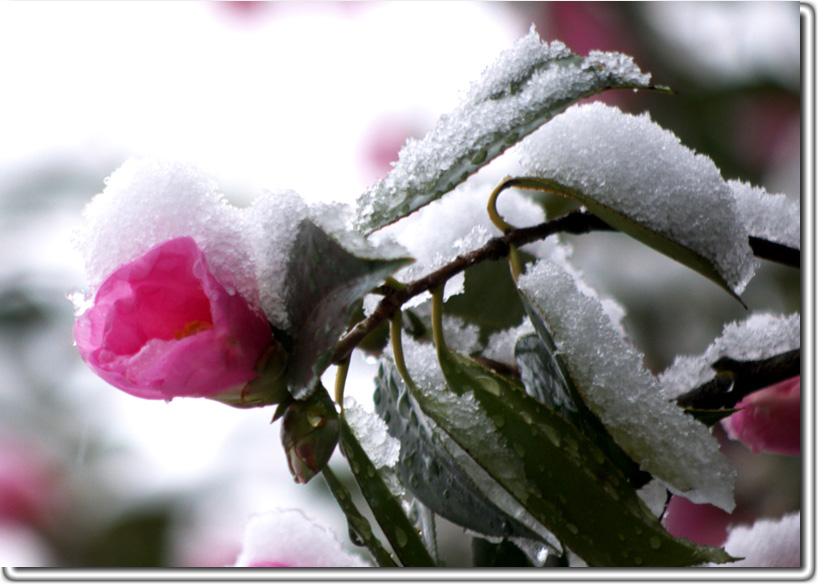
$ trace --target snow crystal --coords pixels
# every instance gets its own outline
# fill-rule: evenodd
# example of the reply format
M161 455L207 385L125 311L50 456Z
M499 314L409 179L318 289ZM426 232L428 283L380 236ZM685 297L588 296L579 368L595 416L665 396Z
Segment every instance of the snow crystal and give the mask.
M485 358L508 364L515 364L515 358L514 351L517 340L524 335L534 332L534 328L528 317L524 317L524 319L520 325L510 329L494 333L489 336L486 349L482 352Z
M107 179L105 190L93 198L84 211L84 223L74 235L75 244L83 257L92 295L107 276L122 265L137 258L164 241L181 236L191 236L205 254L210 270L228 291L237 290L253 304L258 305L255 278L242 235L239 209L228 204L218 192L216 184L195 166L180 163L134 158L128 160Z
M665 484L668 489L697 503L710 503L727 510L734 508L733 485L735 474L706 427L669 402L662 394L659 381L642 366L643 356L624 340L597 298L581 291L576 277L551 260L541 260L519 279L519 287L528 295L547 322L574 381L586 404L600 419L619 446L643 468Z
M498 58L471 87L463 102L451 114L442 116L435 128L421 140L408 140L391 172L358 199L357 223L362 231L377 229L434 201L510 146L575 101L608 88L625 85L646 86L649 76L640 72L629 57L612 53L598 53L585 59L573 54L561 43L542 44L534 28Z
M758 520L751 526L735 526L731 528L727 539L723 546L727 553L735 557L744 557L744 559L726 566L733 567L800 567L801 547L801 515L798 511L786 515L779 519L764 519Z
M800 249L801 222L800 217L800 206L798 201L793 201L781 194L769 194L763 189L738 181L729 181L728 184L736 200L748 234L791 247L796 249Z
M254 515L249 520L245 530L242 549L234 566L239 567L266 566L310 567L365 567L369 565L360 558L345 551L337 537L332 531L320 525L300 510L292 509L279 509L267 513Z
M400 452L400 442L388 433L387 426L382 419L373 413L367 411L356 402L354 398L348 396L344 398L344 413L347 421L365 452L376 468L391 468L397 464Z
M730 188L725 182L711 159L694 153L682 145L674 134L653 123L647 114L633 116L598 102L570 108L520 144L521 163L528 173L553 180L583 193L596 202L691 250L708 260L736 294L740 294L758 266L748 243L746 231Z
M759 360L771 357L800 347L801 318L798 312L788 316L775 315L770 313L757 313L750 316L743 321L730 323L725 326L721 335L700 356L678 356L672 365L659 376L664 393L668 398L672 398L697 387L713 378L715 372L710 366L721 357L728 357L741 361Z
M282 329L287 329L290 325L286 302L287 288L287 275L290 253L295 243L299 224L308 216L308 207L298 194L289 190L276 191L265 191L255 199L250 207L244 210L243 219L244 234L253 258L256 277L260 285L261 306L272 324Z

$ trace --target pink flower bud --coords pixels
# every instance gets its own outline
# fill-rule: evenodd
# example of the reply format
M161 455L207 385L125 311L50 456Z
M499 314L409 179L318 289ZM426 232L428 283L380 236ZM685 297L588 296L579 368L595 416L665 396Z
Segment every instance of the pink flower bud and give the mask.
M91 307L79 315L74 330L75 341L82 358L100 377L121 390L142 398L169 400L179 396L218 397L219 393L234 392L259 376L254 368L265 349L274 341L267 320L237 293L230 294L214 277L202 252L191 237L179 237L155 246L142 256L118 268L99 286Z
M801 377L797 376L748 395L736 405L741 410L723 421L723 425L729 437L745 444L755 453L762 451L788 455L800 455Z

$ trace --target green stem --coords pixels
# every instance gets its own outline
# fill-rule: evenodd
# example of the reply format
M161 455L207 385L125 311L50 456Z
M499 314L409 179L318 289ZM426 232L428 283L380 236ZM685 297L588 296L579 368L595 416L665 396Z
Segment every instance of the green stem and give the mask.
M506 233L515 229L515 228L504 220L500 215L496 208L497 199L501 192L507 188L511 179L507 177L504 181L495 188L490 195L487 205L487 211L490 219L497 228L505 234Z
M341 408L343 411L343 402L344 390L349 367L350 358L348 357L339 363L337 367L334 390L335 401Z
M432 315L433 337L434 341L439 357L448 351L443 330L443 297L444 283L435 287L432 291Z
M402 312L397 309L390 319L390 334L392 351L395 364L401 378L410 390L417 389L407 369L404 357L402 341Z
M361 514L353 502L352 497L349 491L331 470L329 466L325 466L322 472L323 477L335 499L346 516L350 533L355 535L367 548L373 556L379 567L394 567L398 566L390 554L384 547L380 540L376 538L367 519Z

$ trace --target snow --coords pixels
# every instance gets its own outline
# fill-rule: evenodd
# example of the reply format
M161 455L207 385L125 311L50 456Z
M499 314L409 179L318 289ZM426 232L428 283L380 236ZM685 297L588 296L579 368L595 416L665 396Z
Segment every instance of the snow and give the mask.
M750 526L737 525L731 528L726 541L723 546L728 553L736 557L744 557L744 559L725 566L732 567L800 567L801 543L801 515L798 511L785 515L779 519L760 519Z
M286 309L287 275L290 253L295 243L299 224L308 216L308 207L299 195L292 191L285 190L276 192L264 191L243 214L243 235L246 239L252 257L256 280L260 284L259 291L261 305L270 322L281 329L287 329L292 325Z
M575 101L613 86L647 86L650 76L641 72L627 55L597 52L585 59L572 54L560 41L542 44L533 26L530 31L486 69L479 80L474 82L461 104L450 114L442 116L435 128L421 140L408 140L389 175L376 183L358 199L357 222L362 231L378 229L420 208L443 195L510 146Z
M278 509L273 511L252 516L248 522L245 531L242 550L234 566L239 567L262 566L316 567L365 567L369 565L360 558L345 551L335 534L315 521L300 510L290 509Z
M389 434L386 423L374 413L367 411L358 404L353 397L344 397L344 413L347 421L365 452L373 464L377 469L394 467L398 462L400 451L400 442Z
M668 489L697 503L709 503L730 511L734 507L733 488L735 474L706 427L669 402L663 395L658 380L642 366L643 356L626 341L592 291L573 275L551 260L541 260L519 279L519 286L530 298L549 326L576 386L590 410L598 416L617 444L643 468L665 484Z
M754 313L744 320L726 324L722 333L700 356L678 356L670 367L665 370L659 377L664 393L668 398L672 398L697 387L713 378L715 372L710 366L721 357L728 357L741 361L765 359L800 347L801 318L798 312L787 316L768 313Z
M127 161L108 178L103 192L95 196L84 210L83 222L74 235L75 244L84 259L87 277L92 295L107 276L122 265L140 256L159 243L180 236L191 236L205 253L211 271L228 290L237 289L249 300L255 299L255 282L248 253L243 244L238 209L226 203L213 181L193 165L149 159L132 158Z
M647 114L636 116L623 113L618 109L598 102L570 108L523 142L519 148L522 166L530 175L551 179L580 192L594 202L706 258L736 294L740 294L754 273L757 263L748 244L745 227L740 218L731 190L710 158L696 154L681 144L677 137L654 123Z
M729 181L728 184L734 195L748 234L797 249L801 249L801 221L800 206L798 201L793 201L783 194L769 194L764 189L739 181Z

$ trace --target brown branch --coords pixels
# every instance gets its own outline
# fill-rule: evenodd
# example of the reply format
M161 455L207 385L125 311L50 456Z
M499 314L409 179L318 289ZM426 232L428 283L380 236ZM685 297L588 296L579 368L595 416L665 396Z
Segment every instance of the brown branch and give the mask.
M335 349L331 362L337 364L347 359L365 336L391 317L400 307L410 299L439 285L443 284L455 275L480 262L498 260L508 255L510 246L520 247L541 240L558 233L583 234L595 231L617 231L601 219L586 211L574 211L532 227L511 230L502 236L491 239L482 247L457 257L446 265L422 278L407 284L405 289L388 292L371 315L358 323L340 340ZM749 241L756 256L792 266L799 267L799 251L751 236Z
M391 292L384 297L370 316L361 321L340 340L333 355L332 362L336 364L347 358L366 335L392 316L394 312L410 299L439 285L443 284L455 275L480 262L498 260L508 255L510 245L518 247L541 240L556 233L582 234L587 232L614 229L594 215L583 211L575 211L533 227L513 230L502 236L491 239L484 246L466 254L460 255L448 264L418 280L408 283L404 289Z

